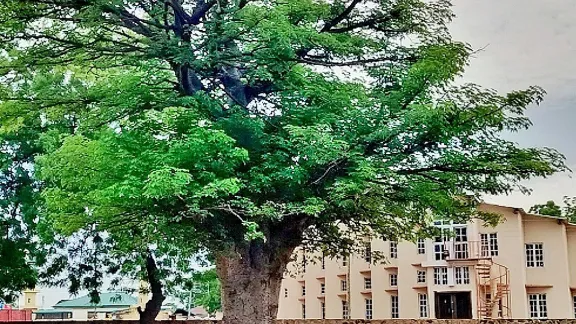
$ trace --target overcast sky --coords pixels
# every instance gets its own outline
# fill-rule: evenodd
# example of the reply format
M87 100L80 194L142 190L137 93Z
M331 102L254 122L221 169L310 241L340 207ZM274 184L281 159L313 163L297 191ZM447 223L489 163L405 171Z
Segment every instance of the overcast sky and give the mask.
M465 80L503 91L526 88L531 85L538 85L544 87L548 93L542 105L529 110L534 126L528 131L509 136L524 146L543 146L554 147L566 155L570 168L576 171L576 18L576 0L453 0L457 17L452 26L452 32L455 39L470 43L475 48L487 47L476 55L465 75ZM528 208L533 204L553 200L559 201L565 195L576 196L576 180L566 173L547 179L535 179L525 183L534 190L531 196L527 196L517 193L508 196L486 197L486 201L510 206ZM58 289L44 290L38 300L40 304L44 295L43 307L48 308L61 299L67 298L66 290Z
M567 163L571 169L576 170L576 22L576 0L453 0L457 17L452 26L453 38L470 43L475 48L487 47L475 56L464 77L466 81L473 82L502 91L525 88L531 85L541 85L548 93L542 105L531 109L527 112L535 125L527 131L509 136L523 146L545 146L555 148L566 155ZM486 197L486 201L512 206L528 208L533 204L551 200L560 201L564 195L576 196L576 180L569 174L560 174L547 179L535 179L525 183L534 190L528 197L517 192L509 196Z

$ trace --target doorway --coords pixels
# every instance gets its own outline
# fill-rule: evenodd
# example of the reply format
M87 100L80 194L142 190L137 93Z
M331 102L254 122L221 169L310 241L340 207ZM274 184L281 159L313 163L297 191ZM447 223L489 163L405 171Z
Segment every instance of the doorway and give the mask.
M435 298L435 313L437 319L472 319L472 313L471 296L470 292L452 292L450 293L436 293Z

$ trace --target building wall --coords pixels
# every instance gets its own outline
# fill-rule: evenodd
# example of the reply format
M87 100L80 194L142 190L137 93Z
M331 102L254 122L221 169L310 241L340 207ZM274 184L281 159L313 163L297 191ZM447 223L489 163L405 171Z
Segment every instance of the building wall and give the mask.
M494 258L494 262L504 265L509 269L510 275L511 314L512 318L528 318L528 303L525 290L526 278L526 273L524 243L524 227L522 214L506 207L483 204L478 208L484 212L496 213L502 216L501 222L495 227L487 227L479 224L478 228L479 232L484 234L497 233L498 237L499 255ZM481 223L481 221L476 221L476 223Z
M566 228L565 224L556 220L546 218L530 216L524 216L525 243L543 243L544 257L544 267L526 267L526 288L528 293L533 292L542 292L547 294L549 311L556 318L564 318L573 317L572 301L570 295L570 271L569 267Z
M426 254L418 254L416 244L409 242L398 242L398 259L388 259L385 263L370 264L361 256L351 256L348 267L342 266L342 260L325 260L325 270L321 266L321 261L307 264L305 273L302 268L302 251L298 251L297 261L289 265L290 273L283 282L278 318L302 318L301 305L305 303L307 319L322 318L320 303L325 302L327 319L342 318L342 300L349 299L349 312L352 319L365 318L365 298L372 298L373 319L391 319L391 296L398 295L400 318L419 318L418 294L427 294L428 318L435 318L435 294L442 292L470 292L473 318L478 316L477 304L480 292L477 284L476 261L454 263L435 259L433 251L434 241L426 240ZM475 220L465 225L469 242L479 242L481 234L496 233L498 238L498 255L493 257L492 261L509 269L510 317L521 319L530 317L528 293L546 293L548 318L574 318L574 306L570 287L576 287L576 226L555 219L527 214L520 210L503 206L480 204L480 210L501 215L503 221L495 227L486 227L481 220ZM543 243L544 267L526 267L525 243ZM456 284L454 280L455 265L470 267L470 284ZM434 285L434 267L446 267L448 274L448 285ZM371 242L371 249L389 257L390 242L376 239ZM418 269L426 272L426 283L416 283ZM340 282L347 278L349 292L340 292ZM398 287L390 287L390 274L397 274ZM364 277L371 277L372 289L364 289ZM320 294L320 283L325 283L325 295ZM492 276L497 276L498 266L492 266ZM300 296L303 284L306 288L306 296ZM284 289L288 289L288 297L284 297ZM314 260L314 256L307 256L308 261Z

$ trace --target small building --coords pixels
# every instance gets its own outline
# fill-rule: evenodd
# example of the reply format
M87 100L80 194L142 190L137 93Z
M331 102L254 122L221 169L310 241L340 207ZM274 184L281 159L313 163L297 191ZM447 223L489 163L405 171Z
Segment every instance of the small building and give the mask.
M34 311L34 320L96 320L113 319L116 312L121 311L128 310L138 304L138 299L130 294L123 292L107 292L100 294L100 303L96 304L92 303L89 295L69 300L63 300L54 305L52 309L42 309Z

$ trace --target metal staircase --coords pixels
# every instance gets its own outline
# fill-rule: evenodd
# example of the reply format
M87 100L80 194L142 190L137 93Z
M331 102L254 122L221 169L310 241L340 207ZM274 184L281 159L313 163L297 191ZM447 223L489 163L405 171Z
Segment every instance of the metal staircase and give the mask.
M511 318L510 281L510 271L506 266L496 263L482 244L483 242L469 241L463 242L454 242L446 245L448 258L445 260L452 263L456 262L468 264L473 261L476 274L477 308L477 319L486 319Z
M509 288L510 272L508 268L493 261L491 257L484 259L479 259L475 267L477 276L477 290L478 294L477 299L478 319L510 318L510 292Z

